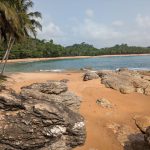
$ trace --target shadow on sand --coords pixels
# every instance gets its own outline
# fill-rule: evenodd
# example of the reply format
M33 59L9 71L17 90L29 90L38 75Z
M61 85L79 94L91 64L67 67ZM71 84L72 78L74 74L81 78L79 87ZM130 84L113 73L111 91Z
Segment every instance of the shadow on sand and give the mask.
M142 133L138 133L136 134L132 134L128 136L128 142L125 143L124 150L150 150L150 146L144 141L144 135Z

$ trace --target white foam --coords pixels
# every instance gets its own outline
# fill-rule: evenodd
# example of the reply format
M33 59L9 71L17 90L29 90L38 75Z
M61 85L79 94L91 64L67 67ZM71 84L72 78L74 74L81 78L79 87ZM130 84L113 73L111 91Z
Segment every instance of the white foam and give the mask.
M64 70L60 69L54 69L50 70L40 70L40 72L62 72Z

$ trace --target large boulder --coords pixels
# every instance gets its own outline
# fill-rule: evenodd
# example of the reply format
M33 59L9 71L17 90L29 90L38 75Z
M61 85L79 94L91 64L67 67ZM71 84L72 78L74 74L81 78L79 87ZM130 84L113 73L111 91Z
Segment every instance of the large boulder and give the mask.
M51 102L51 101L56 103L60 103L66 106L72 110L74 111L78 111L80 106L81 100L81 99L72 92L67 91L68 88L67 87L66 83L62 82L54 81L50 81L46 83L36 83L26 87L23 87L21 91L21 95L24 100L30 102L30 103L34 102L29 100L32 99L47 101Z
M21 94L18 95L13 91L5 90L0 93L0 124L1 122L0 131L0 150L32 150L30 149L37 150L71 150L71 149L84 144L86 136L84 119L81 115L74 111L69 108L65 102L65 100L74 102L74 93L73 95L67 91L67 85L57 82L51 82L46 83L42 84L35 84L22 89ZM58 99L55 103L55 96L59 96L58 94L63 94ZM45 93L53 93L51 94L41 95ZM64 97L64 101L59 99L62 97ZM33 92L34 95L28 96ZM27 91L31 93L26 95ZM49 99L52 97L53 100ZM38 94L38 96L35 95Z
M146 95L150 95L150 81L144 78L143 75L136 71L132 71L127 69L121 69L117 71L100 71L97 73L101 79L101 83L105 85L107 88L111 88L119 91L124 94L133 93L131 92L136 92L141 93Z
M93 80L94 79L98 79L99 77L96 72L88 71L90 72L86 72L83 77L83 81Z

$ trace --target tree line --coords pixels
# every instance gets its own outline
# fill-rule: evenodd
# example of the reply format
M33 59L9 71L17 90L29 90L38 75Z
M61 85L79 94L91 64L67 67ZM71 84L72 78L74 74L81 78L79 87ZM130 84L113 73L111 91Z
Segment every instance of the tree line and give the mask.
M1 74L3 74L6 64L12 49L13 48L15 43L22 42L26 39L32 36L35 37L36 37L37 29L42 29L42 27L40 23L37 19L37 18L41 18L41 13L37 11L31 11L31 7L32 8L34 4L32 0L0 0L0 41L1 49L5 51L2 52L3 55L1 57L1 61L0 63L2 67L1 72Z
M73 44L75 45L65 47L61 45L57 44L54 43L53 40L48 41L31 38L28 38L23 41L15 43L12 48L12 50L9 57L10 59L14 59L33 58L37 58L52 57L79 56L89 56L108 55L112 55L131 54L141 54L150 53L150 47L144 47L128 46L127 44L115 45L114 47L104 48L99 49L94 47L93 45L90 45L84 42L79 44ZM0 57L2 58L5 52L1 43L0 52Z

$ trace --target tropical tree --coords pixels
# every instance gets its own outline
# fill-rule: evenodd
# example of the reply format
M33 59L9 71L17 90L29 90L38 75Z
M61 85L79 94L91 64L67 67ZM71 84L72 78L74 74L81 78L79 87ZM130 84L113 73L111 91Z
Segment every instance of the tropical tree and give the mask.
M37 18L41 18L41 13L37 11L35 12L30 12L30 10L33 6L33 2L30 0L0 0L0 38L5 44L6 51L4 56L2 59L1 63L3 64L1 74L3 74L8 58L13 45L15 42L20 41L28 37L34 35L32 36L36 37L37 29L42 29L42 27Z

